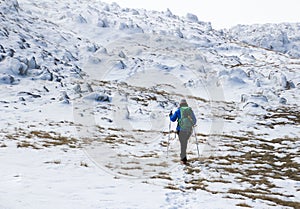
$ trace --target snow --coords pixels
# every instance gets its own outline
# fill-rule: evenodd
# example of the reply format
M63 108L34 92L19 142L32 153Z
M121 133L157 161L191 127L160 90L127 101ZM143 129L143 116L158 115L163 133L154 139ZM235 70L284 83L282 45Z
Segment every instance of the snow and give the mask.
M258 208L297 208L300 203L298 174L299 170L299 107L300 63L297 57L298 32L296 24L237 26L229 30L219 31L212 29L210 23L201 22L196 15L189 13L184 19L177 16L170 11L162 12L122 8L116 4L108 4L95 0L89 2L81 1L30 1L26 0L12 1L5 0L0 5L1 17L0 46L0 162L2 166L0 184L0 208L83 208L87 209L106 208L237 208L247 207ZM168 113L178 107L178 102L185 97L197 116L198 123L188 145L188 156L192 166L179 165L179 143L175 131L176 123L172 123L170 134ZM198 160L197 148L201 152Z
M236 39L249 44L259 46L264 48L273 50L290 55L292 57L299 58L300 54L299 53L299 36L298 31L300 26L299 23L282 23L280 24L273 24L249 25L251 26L245 25L239 25L234 27L229 30L229 35Z
M83 151L77 149L66 152L64 150L58 149L43 151L24 149L20 150L12 149L6 149L1 151L1 160L5 159L6 169L1 171L1 184L2 188L1 197L1 208L53 208L57 207L72 208L117 208L123 205L126 208L137 208L142 204L146 208L159 207L159 202L163 202L164 196L163 190L156 186L149 186L138 181L117 179L92 164ZM157 200L157 202L151 202L152 198ZM124 196L124 191L128 194ZM150 196L151 199L145 198Z

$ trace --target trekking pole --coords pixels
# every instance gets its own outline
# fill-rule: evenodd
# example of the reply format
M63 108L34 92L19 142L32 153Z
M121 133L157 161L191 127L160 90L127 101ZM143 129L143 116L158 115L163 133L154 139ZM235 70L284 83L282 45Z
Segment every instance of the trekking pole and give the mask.
M167 157L168 159L169 147L170 140L171 130L171 120L169 123L169 133L167 147Z
M193 126L193 130L196 141L197 150L198 154L198 158L200 158L200 155L199 150L197 137L195 129L195 126Z

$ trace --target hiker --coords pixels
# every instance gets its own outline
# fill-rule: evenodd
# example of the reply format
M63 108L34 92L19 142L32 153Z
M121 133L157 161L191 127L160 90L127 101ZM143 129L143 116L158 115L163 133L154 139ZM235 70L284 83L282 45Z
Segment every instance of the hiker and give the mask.
M179 137L181 148L180 158L182 163L185 164L187 163L187 158L186 153L188 140L192 133L193 127L196 123L196 118L193 111L192 110L188 105L186 99L182 99L180 102L179 107L174 113L170 112L169 116L171 121L174 122L177 120L178 122L176 130Z

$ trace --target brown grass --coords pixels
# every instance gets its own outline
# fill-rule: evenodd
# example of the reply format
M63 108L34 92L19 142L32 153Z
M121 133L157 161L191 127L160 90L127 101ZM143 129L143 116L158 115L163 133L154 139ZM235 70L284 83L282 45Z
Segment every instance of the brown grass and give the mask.
M152 176L151 179L159 179L170 180L171 182L172 178L167 174L158 174L160 175Z
M38 149L42 149L35 144L30 142L24 141L22 141L17 143L17 148L29 148Z
M55 160L53 161L49 161L43 162L46 164L61 164L61 161L59 160Z
M261 199L261 200L265 200L276 203L278 205L290 207L297 209L300 208L300 202L290 201L283 200L275 197L268 196L264 194L260 194L255 190L244 190L234 189L230 189L228 192L230 193L244 196L254 200Z
M7 145L3 143L1 143L0 146L0 148L4 148L8 146Z
M252 207L245 203L240 203L238 204L235 205L237 206L250 208L252 208Z
M67 146L71 148L75 148L80 147L80 146L77 139L70 137L63 136L57 133L53 132L49 132L37 130L28 132L22 129L17 129L15 134L6 134L5 137L10 140L14 140L19 142L17 142L17 147L20 148L28 148L39 149L56 146L63 146L63 145ZM26 138L22 140L20 140L22 138Z

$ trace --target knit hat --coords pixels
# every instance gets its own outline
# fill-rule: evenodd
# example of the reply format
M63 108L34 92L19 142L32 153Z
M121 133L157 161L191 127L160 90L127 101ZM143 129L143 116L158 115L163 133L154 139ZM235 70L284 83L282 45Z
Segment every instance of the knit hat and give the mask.
M187 106L188 105L186 99L181 99L180 104L180 106L186 105Z

